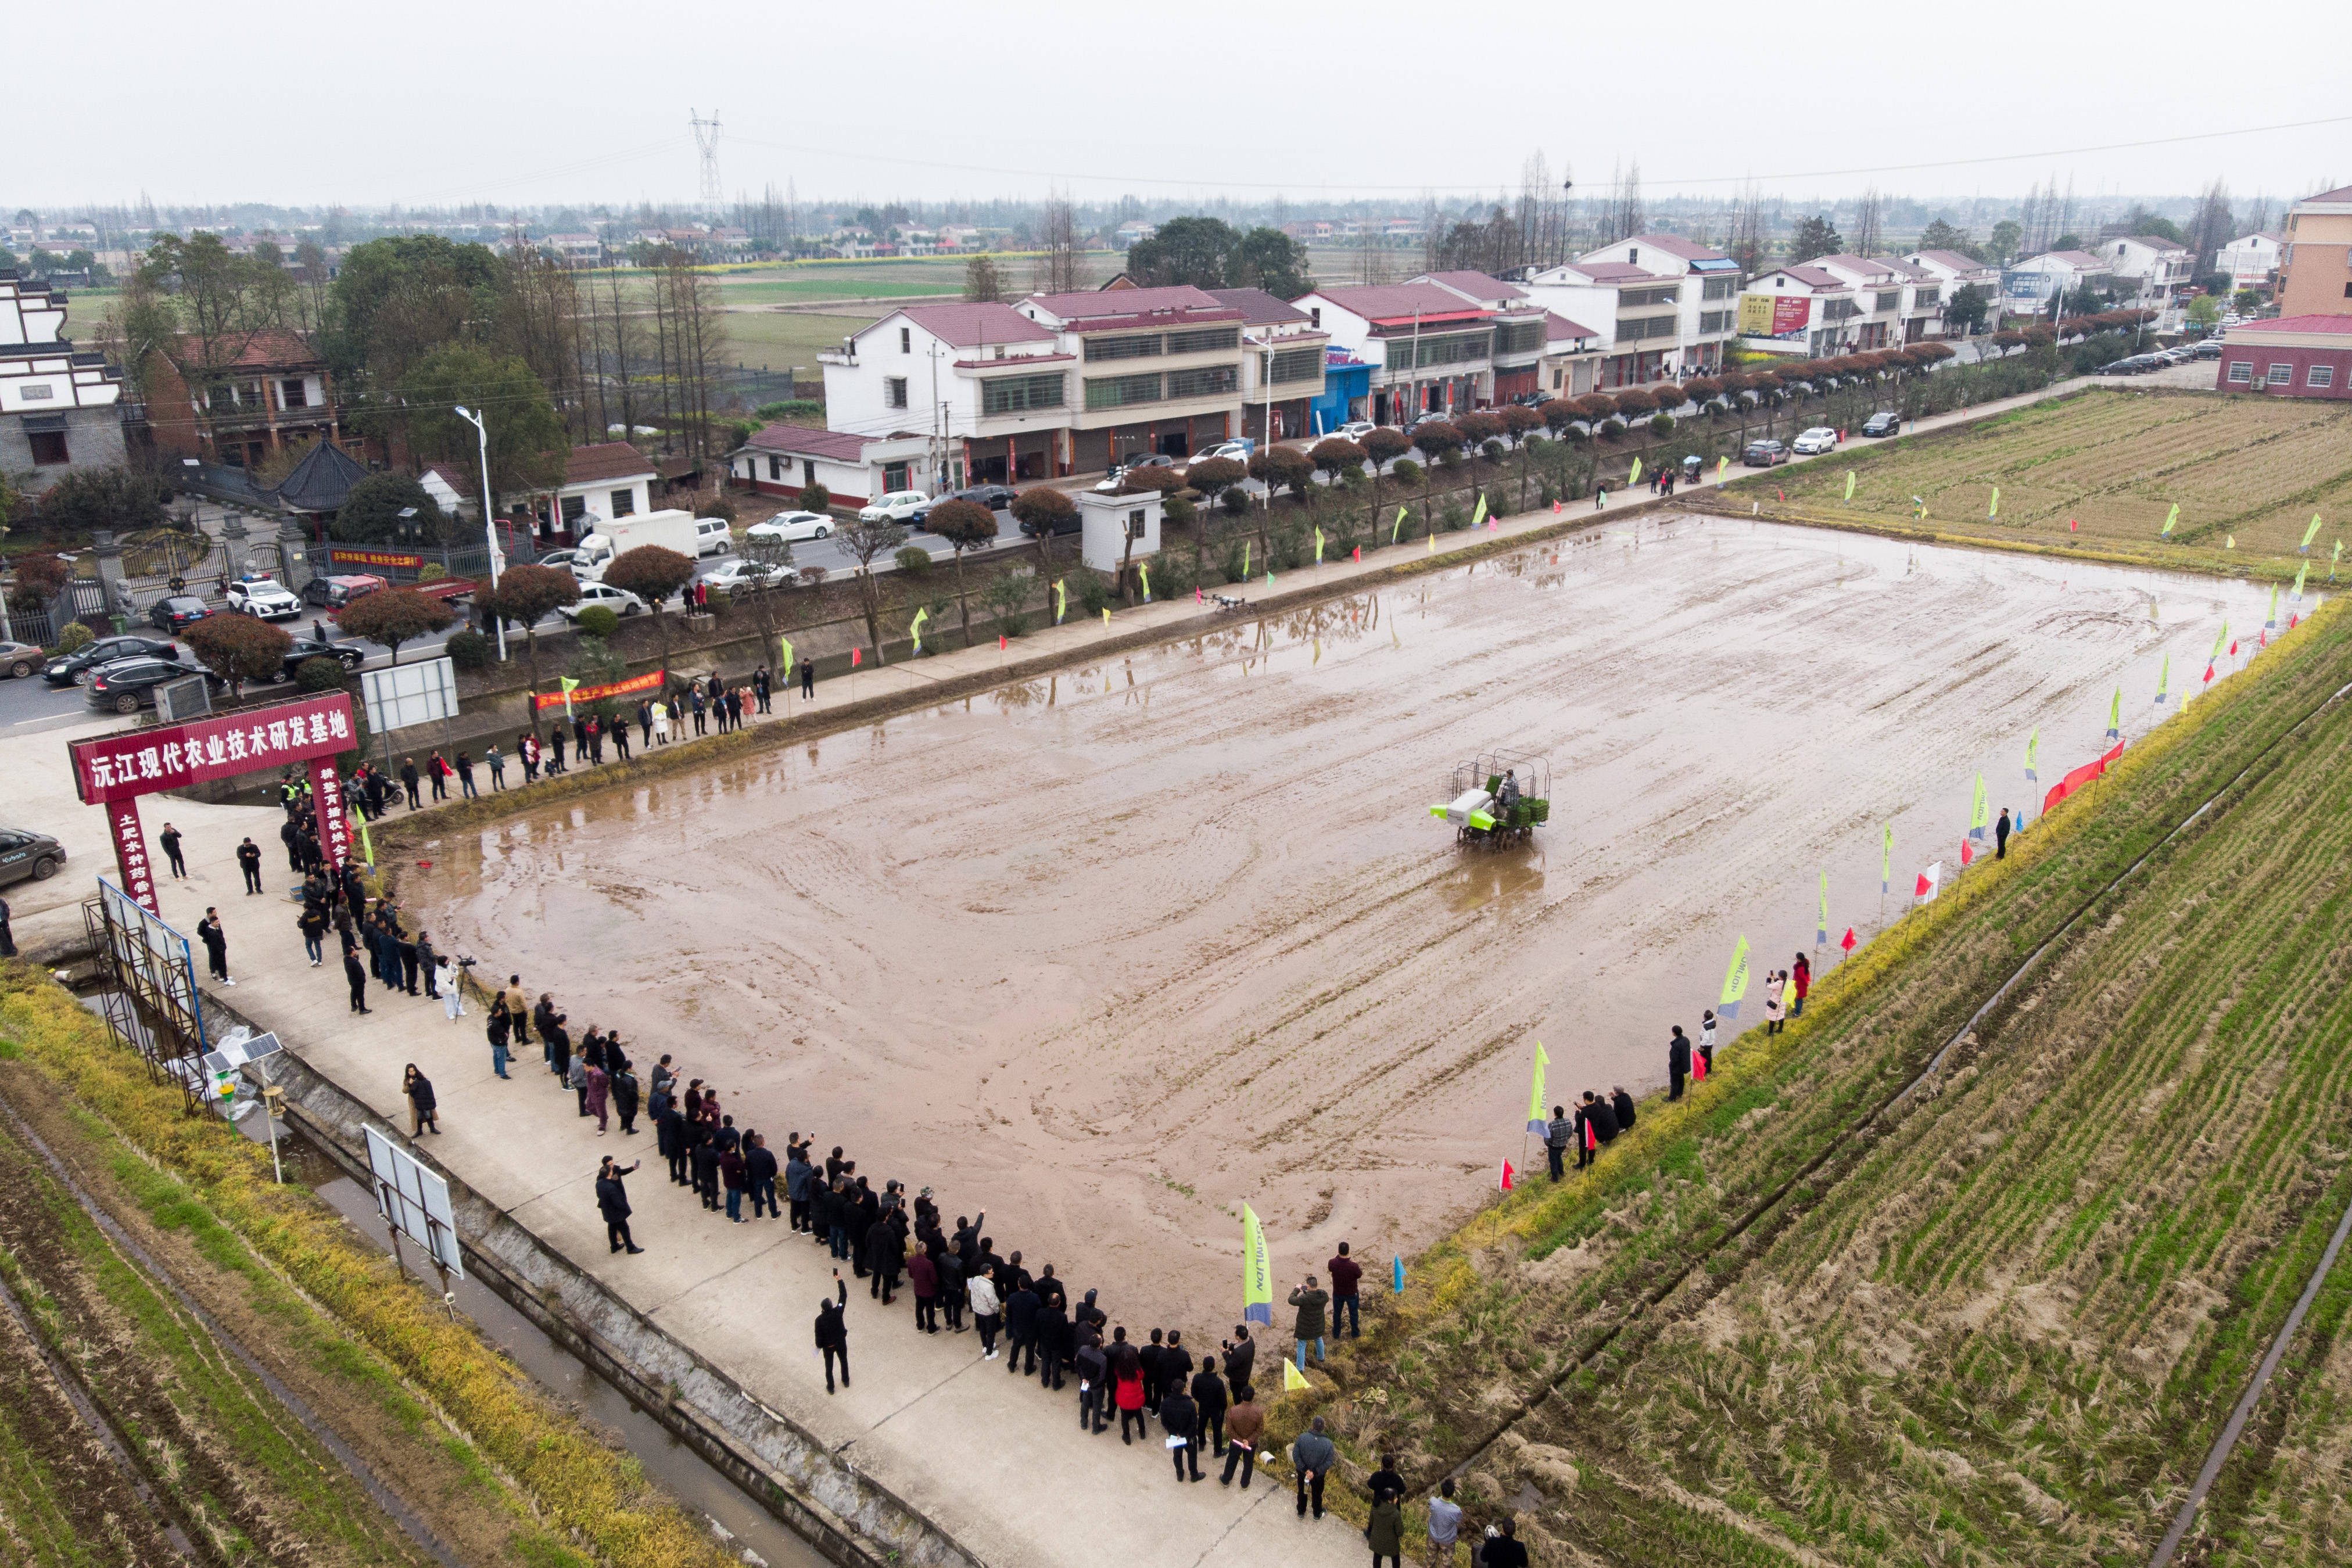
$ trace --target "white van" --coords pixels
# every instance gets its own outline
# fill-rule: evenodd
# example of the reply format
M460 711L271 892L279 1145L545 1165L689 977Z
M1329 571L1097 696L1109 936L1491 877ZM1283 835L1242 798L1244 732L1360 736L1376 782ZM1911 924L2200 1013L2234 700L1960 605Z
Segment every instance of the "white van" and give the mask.
M706 517L697 520L695 529L698 558L707 555L730 553L733 548L732 529L724 518Z

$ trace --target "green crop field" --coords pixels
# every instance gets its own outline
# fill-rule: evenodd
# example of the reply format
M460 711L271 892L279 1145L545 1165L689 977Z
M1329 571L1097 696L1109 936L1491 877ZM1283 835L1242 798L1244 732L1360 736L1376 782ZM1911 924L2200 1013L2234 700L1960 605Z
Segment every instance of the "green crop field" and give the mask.
M2324 519L2319 555L2352 523L2352 409L2337 403L2253 396L2153 395L2100 391L2027 408L1959 428L1880 444L1855 436L1840 457L1750 480L1747 491L1782 489L1791 505L1817 514L1906 520L1923 498L1930 525L1945 530L2079 543L2154 547L2172 504L2181 508L2170 544L2206 551L2229 546L2247 559L2292 556L2315 512ZM1843 498L1849 467L1856 479L1853 501ZM2000 491L1998 518L1987 517L1994 487Z
M740 363L782 373L800 366L803 382L818 380L817 353L840 348L841 339L870 324L878 315L824 315L772 310L728 313L723 319L726 344L723 357L728 363Z
M1360 1463L1395 1450L1416 1483L1461 1468L1478 1519L1516 1510L1541 1563L2144 1564L2352 1197L2352 701L2321 706L2352 677L2352 622L2333 608L2135 747L2125 767L1831 973L1785 1034L1738 1036L1683 1104L1652 1102L1591 1173L1555 1187L1538 1178L1417 1261L1415 1283L1316 1396ZM2346 1561L2351 1270L2339 1266L2199 1517L2184 1562L2272 1566ZM1897 1096L2037 946L2056 947L1916 1092ZM2164 836L2217 794L2219 801L2167 844Z

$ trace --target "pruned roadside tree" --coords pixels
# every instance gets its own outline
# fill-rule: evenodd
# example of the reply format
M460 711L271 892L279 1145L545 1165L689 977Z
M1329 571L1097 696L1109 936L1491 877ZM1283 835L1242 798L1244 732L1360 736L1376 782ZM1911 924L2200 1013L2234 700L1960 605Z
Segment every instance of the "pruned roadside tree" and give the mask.
M667 679L670 663L670 633L664 603L691 581L696 561L681 553L656 545L643 545L620 552L604 570L604 582L636 595L651 606L661 652L664 678Z
M345 632L385 648L396 665L400 645L446 629L458 618L446 601L406 588L387 588L373 591L349 605L341 612L340 624Z
M1350 468L1360 469L1367 457L1366 448L1342 437L1329 437L1317 444L1307 455L1316 467L1335 483L1343 472Z
M992 510L975 502L961 499L950 499L934 504L925 520L928 529L949 542L953 551L957 580L957 592L964 644L970 646L971 633L968 596L962 561L967 552L992 548L997 537L997 518Z
M1499 414L1489 411L1474 411L1458 415L1452 423L1473 447L1482 447L1487 441L1501 438L1508 428Z
M1226 489L1247 476L1247 469L1240 463L1227 458L1208 458L1191 463L1184 475L1185 482L1207 499L1213 500Z
M1516 444L1523 441L1529 433L1543 427L1546 423L1545 418L1538 410L1515 403L1498 411L1498 415L1510 440Z
M1247 474L1267 486L1269 497L1286 487L1300 500L1306 499L1316 465L1307 455L1291 447L1276 445L1264 448L1252 455L1247 465Z
M1052 571L1052 538L1077 516L1076 505L1068 495L1049 486L1038 486L1018 493L1009 507L1017 521L1031 531L1037 542L1041 578Z
M893 553L907 541L907 530L894 520L883 516L869 519L861 516L845 524L835 537L841 548L858 562L857 574L864 615L877 664L883 661L884 653L878 629L878 588L873 571L874 561Z
M1412 449L1412 442L1404 433L1393 427L1383 425L1368 432L1360 444L1377 470L1384 468Z
M533 565L508 567L495 588L479 588L476 594L477 607L496 624L500 622L521 628L525 638L530 686L534 699L530 710L532 734L539 734L539 713L536 698L541 685L536 637L538 623L548 615L579 599L578 583L568 570Z
M1412 441L1432 462L1441 461L1448 452L1459 452L1466 438L1457 423L1443 420L1432 420L1416 426L1412 433Z
M763 653L770 660L778 658L778 642L781 632L777 621L774 596L780 585L788 585L794 580L794 559L791 541L775 533L746 533L739 546L742 559L761 570L752 588L753 603L761 622L764 636Z
M1580 416L1574 399L1554 398L1545 402L1538 412L1543 423L1556 437L1564 435L1570 424Z
M285 630L245 614L211 615L189 626L183 635L204 665L227 684L232 695L240 695L247 681L274 681L285 675L285 660L293 641Z

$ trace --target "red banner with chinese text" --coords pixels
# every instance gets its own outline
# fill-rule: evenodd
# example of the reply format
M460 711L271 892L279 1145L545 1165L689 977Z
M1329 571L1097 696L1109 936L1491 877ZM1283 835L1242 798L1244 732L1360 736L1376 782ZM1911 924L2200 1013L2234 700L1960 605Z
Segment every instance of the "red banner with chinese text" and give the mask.
M240 776L258 770L306 764L315 758L331 758L353 747L355 729L349 695L336 693L244 713L132 731L71 744L69 750L78 794L87 803L119 801L143 794Z
M536 694L536 705L539 711L564 707L568 702L581 704L660 690L666 678L666 671L656 671L620 682L575 687L568 694L560 691Z

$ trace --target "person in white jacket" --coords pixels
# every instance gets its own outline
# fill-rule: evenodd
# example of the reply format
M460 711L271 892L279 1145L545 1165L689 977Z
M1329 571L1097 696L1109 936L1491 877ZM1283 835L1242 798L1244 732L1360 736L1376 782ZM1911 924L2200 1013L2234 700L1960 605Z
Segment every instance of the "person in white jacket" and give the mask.
M974 1325L980 1333L984 1353L982 1360L994 1360L998 1354L994 1340L1002 1325L1003 1310L992 1272L975 1277L968 1283L970 1301L974 1316Z

